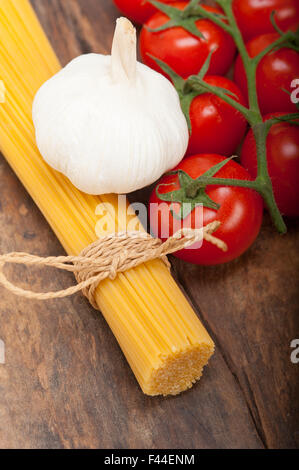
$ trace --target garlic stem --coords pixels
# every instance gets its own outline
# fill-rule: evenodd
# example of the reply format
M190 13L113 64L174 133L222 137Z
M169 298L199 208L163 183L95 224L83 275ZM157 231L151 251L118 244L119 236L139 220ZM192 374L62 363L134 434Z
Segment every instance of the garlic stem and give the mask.
M127 18L122 17L117 19L115 32L113 40L111 58L111 70L113 81L118 82L124 80L134 81L136 77L137 53L137 47L136 30L132 24Z

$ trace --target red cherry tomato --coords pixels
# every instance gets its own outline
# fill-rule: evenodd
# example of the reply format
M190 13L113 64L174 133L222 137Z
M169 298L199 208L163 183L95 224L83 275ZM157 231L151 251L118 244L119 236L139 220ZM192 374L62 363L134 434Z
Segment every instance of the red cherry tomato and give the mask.
M157 10L155 7L145 0L114 0L114 2L121 12L134 22L142 24L146 22ZM164 3L170 3L175 0L158 0Z
M259 103L262 114L267 114L271 112L296 112L296 106L292 102L289 94L282 90L286 89L290 94L293 90L291 83L295 78L299 78L299 56L296 51L288 48L283 48L269 53L260 62L257 69L257 78L256 78ZM277 33L259 36L247 43L247 49L251 57L254 57L279 37ZM239 55L236 62L234 75L234 79L246 98L248 97L247 84L244 67L241 59Z
M192 131L187 152L188 155L210 152L217 153L227 156L231 156L241 141L245 134L247 124L245 118L231 106L216 96L211 93L205 93L193 99L190 109L190 118ZM230 91L236 95L235 100L245 105L245 101L238 87L230 80L224 77L218 76L206 76L204 80L211 85L221 87Z
M234 0L233 5L233 10L239 27L245 40L246 41L262 34L274 32L275 31L271 23L270 18L271 12L275 10L275 20L280 29L284 31L288 30L293 25L299 22L299 4L298 0Z
M267 158L269 174L272 180L274 195L278 206L282 214L289 216L299 216L299 128L286 122L282 122L272 126L267 138ZM252 130L250 130L245 139L242 150L241 159L243 165L247 168L251 175L255 178L257 173L257 165L256 146ZM275 116L280 116L284 113L274 113L264 117L264 121Z
M201 247L190 248L178 251L175 256L191 263L203 265L213 265L228 262L238 257L247 250L257 237L261 227L263 212L263 202L261 197L253 190L238 187L208 186L206 192L211 199L220 205L220 210L215 210L203 207L203 222L204 226L216 220L220 221L221 225L214 235L228 244L228 251L224 252L205 240ZM150 198L150 217L151 229L154 235L165 240L165 233L170 236L182 227L182 221L172 216L171 202L163 202L159 212L159 204L161 200L157 195L155 189ZM225 159L221 156L216 154L199 154L184 159L176 169L181 169L194 179L198 177L217 164ZM217 177L250 180L251 176L242 166L234 161L230 161L217 173ZM177 175L164 175L158 186L160 193L166 193L181 188ZM196 209L184 219L184 227L199 228L195 216Z
M164 24L168 21L168 17L161 12L158 12L143 26L140 38L140 46L142 59L145 64L158 71L163 73L161 69L156 63L148 54L160 59L166 63L178 74L182 77L186 78L193 74L197 74L200 70L211 51L214 51L209 70L209 74L225 74L231 65L235 55L235 46L233 41L229 34L225 32L219 27L208 20L204 19L199 19L196 24L197 28L203 35L205 39L202 39L191 34L181 27L173 27L163 31L157 32L153 32L146 28L154 29ZM172 5L181 10L185 8L188 2L176 2ZM219 9L207 6L202 6L208 11L221 13Z

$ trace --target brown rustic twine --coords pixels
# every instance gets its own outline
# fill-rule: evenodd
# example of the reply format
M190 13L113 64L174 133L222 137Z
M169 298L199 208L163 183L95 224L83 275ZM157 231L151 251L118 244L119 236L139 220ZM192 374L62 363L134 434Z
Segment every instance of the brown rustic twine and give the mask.
M220 222L216 221L200 229L182 229L164 242L159 239L153 238L149 234L140 232L122 232L101 238L83 250L79 256L62 256L45 258L24 253L12 253L0 256L0 284L15 295L30 299L44 300L62 298L72 295L80 291L86 296L93 307L98 309L95 297L95 291L100 282L107 278L114 280L117 275L148 261L160 258L170 268L170 264L166 256L191 245L204 239L222 250L227 252L227 247L225 243L212 235L220 226ZM6 263L15 264L22 264L28 266L47 266L75 273L77 285L55 292L38 293L20 288L10 282L3 273L3 268Z

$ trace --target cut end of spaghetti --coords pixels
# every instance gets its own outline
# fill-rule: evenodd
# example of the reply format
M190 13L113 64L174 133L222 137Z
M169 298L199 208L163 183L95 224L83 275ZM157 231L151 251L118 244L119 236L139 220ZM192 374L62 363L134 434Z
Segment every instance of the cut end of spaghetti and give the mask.
M192 387L202 376L204 366L205 366L214 352L214 344L212 343L205 343L192 346L185 351L172 354L163 358L160 367L153 370L153 371L148 382L142 387L145 394L152 396L161 395L165 396L170 395L177 395Z

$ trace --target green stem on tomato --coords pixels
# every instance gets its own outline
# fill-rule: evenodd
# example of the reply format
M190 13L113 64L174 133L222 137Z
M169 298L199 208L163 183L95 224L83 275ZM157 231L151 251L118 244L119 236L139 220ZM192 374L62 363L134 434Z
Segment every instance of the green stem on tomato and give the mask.
M221 16L217 15L215 15L215 13L205 10L201 5L198 5L193 7L193 15L199 15L211 20L212 21L223 29L231 35L233 34L231 27L226 23L222 20ZM199 0L196 2L198 3L200 1Z
M281 122L287 122L298 126L299 124L299 111L298 113L294 113L282 115L278 117L274 117L270 119L269 119L264 123L268 133L270 129L273 125L274 125Z
M255 181L249 180L240 180L236 179L224 178L211 177L211 178L202 179L206 186L211 185L228 186L245 187L243 188L253 189L257 191L259 189L259 185ZM192 197L191 193L190 191L189 196ZM195 187L194 185L194 191L195 189L196 185Z
M194 10L197 6L198 4L198 0L190 0L188 5L186 7L182 12L182 17L185 18L194 14Z
M186 83L191 86L194 91L199 91L204 90L214 94L220 98L228 104L232 106L240 112L245 118L248 121L252 119L251 113L250 109L247 108L237 101L234 100L218 87L210 85L202 79L197 76L191 76L187 79Z
M275 226L280 233L286 233L287 229L281 214L277 206L274 196L272 182L268 172L267 155L267 151L266 147L267 137L270 127L266 125L263 121L256 123L252 128L256 143L256 152L258 156L257 163L257 177L255 181L257 185L257 190L262 196L267 206L273 222Z
M226 16L232 32L231 34L233 38L242 59L244 67L246 72L248 87L248 92L249 108L252 114L254 114L262 120L258 102L256 87L256 72L257 64L254 64L252 59L249 55L242 35L235 18L232 7L232 0L215 0L222 8ZM250 125L252 120L249 120Z
M270 52L277 47L282 45L287 42L288 39L292 37L292 33L290 32L286 32L288 33L285 33L275 41L269 45L253 58L252 59L252 63L256 65L256 67L266 54Z

